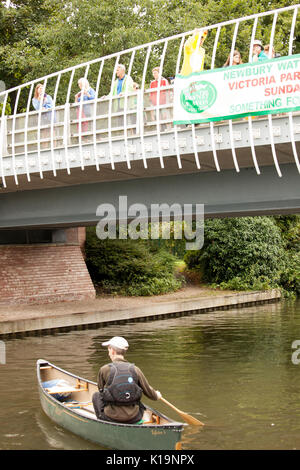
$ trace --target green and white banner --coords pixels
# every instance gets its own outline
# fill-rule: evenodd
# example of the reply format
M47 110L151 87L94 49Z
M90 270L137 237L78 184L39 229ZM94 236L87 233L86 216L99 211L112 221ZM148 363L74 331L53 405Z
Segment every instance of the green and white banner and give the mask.
M187 124L234 119L244 116L274 114L300 110L300 54L283 57L274 59L194 73L187 76L176 75L174 87L174 113L173 120L174 124Z

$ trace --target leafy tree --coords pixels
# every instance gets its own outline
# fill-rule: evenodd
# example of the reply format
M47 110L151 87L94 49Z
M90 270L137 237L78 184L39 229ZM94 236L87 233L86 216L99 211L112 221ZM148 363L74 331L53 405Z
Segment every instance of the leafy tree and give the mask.
M46 0L17 0L13 2L9 1L1 1L0 6L0 72L1 78L6 84L6 88L11 88L18 85L26 80L27 75L33 67L33 58L39 55L46 54L42 44L39 40L37 32L43 25L50 26L53 16L58 12L60 4L57 0L52 1Z
M292 251L286 253L286 260L285 267L281 274L280 281L280 285L291 297L293 294L300 297L300 252Z
M295 293L296 295L300 296L300 215L291 215L289 216L278 216L274 218L276 223L280 230L285 247L285 266L281 274L280 284L286 291Z
M279 229L271 218L267 217L213 219L206 221L204 232L204 245L202 249L196 252L188 252L184 258L189 268L199 270L202 274L205 281L219 284L224 282L233 289L258 288L266 284L274 286L278 284L281 272L284 268L284 246Z
M116 7L114 3L108 0L75 0L64 2L57 0L16 0L0 2L0 76L8 88L57 71L142 44L183 32L247 15L297 3L297 0L287 2L279 1L214 0L119 0ZM288 51L289 31L292 13L279 14L275 37L275 50L285 55ZM234 26L229 26L221 30L215 66L222 66L230 52ZM244 61L248 60L252 22L247 22L240 26L236 46L241 51ZM165 76L174 76L178 49L172 42L167 50L165 65L163 72ZM269 43L272 20L267 16L258 21L257 36L265 43ZM132 72L133 78L137 81L141 81L145 51L137 51ZM107 94L115 61L108 60L104 68L101 93ZM215 32L211 32L205 41L206 57L206 66L210 66L210 59L212 52ZM159 64L162 46L153 48L147 81L151 79L151 67ZM67 76L62 78L57 104L63 104L68 80ZM90 67L89 77L90 83L95 84L100 64ZM20 96L20 110L24 110L26 97ZM53 93L54 81L50 81L47 88ZM295 44L299 43L299 26L297 26ZM128 54L121 59L128 65L130 58ZM78 78L85 70L78 68ZM294 52L299 52L296 47Z
M294 252L300 252L300 215L290 215L288 216L278 216L274 217L275 223L279 228L281 232L282 237L285 244L285 248Z

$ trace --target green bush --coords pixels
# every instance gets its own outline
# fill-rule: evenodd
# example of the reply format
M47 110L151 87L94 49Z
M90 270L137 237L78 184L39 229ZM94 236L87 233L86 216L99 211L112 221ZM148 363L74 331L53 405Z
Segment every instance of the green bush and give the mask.
M294 293L295 295L300 296L300 252L289 252L286 257L285 267L281 274L280 281L280 285L285 291Z
M212 283L219 285L223 288L243 290L250 289L260 289L279 285L282 270L285 268L285 252L280 230L271 217L247 217L241 218L212 219L205 222L204 235L204 245L201 250L194 252L188 252L185 257L188 268L201 272L203 280Z
M300 296L300 215L289 215L287 216L280 216L274 217L275 223L279 227L285 247L285 266L281 274L280 281L280 285L284 290L284 295L291 297L292 295L296 296Z
M100 287L103 291L115 294L138 296L156 295L176 290L182 286L182 280L174 277L174 266L177 258L166 252L150 246L146 241L138 240L99 240L95 233L95 229L87 229L86 251L86 263L92 279L95 284Z
M289 215L287 216L278 216L274 217L275 223L279 227L283 241L285 245L286 250L297 252L300 252L300 215Z

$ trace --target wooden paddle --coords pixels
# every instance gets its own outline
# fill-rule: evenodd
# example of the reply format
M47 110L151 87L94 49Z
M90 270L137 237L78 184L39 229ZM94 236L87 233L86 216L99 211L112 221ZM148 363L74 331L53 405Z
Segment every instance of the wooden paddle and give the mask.
M167 405L176 411L188 424L198 426L204 426L204 423L203 423L197 419L190 415L180 410L173 405L165 399L163 397L159 398Z

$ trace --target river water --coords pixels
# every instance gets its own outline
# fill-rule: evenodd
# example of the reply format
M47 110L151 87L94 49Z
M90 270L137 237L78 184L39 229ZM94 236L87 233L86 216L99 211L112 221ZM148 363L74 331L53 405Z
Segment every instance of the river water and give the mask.
M31 450L50 449L102 449L57 426L41 411L36 380L36 360L42 358L83 377L96 381L99 366L108 361L106 349L101 347L101 342L115 335L126 336L130 345L127 358L141 367L152 386L161 391L167 400L179 408L206 423L204 428L186 426L182 438L183 450L213 449L300 449L300 365L293 363L292 358L298 358L296 349L292 349L292 343L300 338L300 301L262 305L235 310L219 311L172 319L114 325L95 329L5 340L6 354L6 364L0 365L0 449L27 449ZM169 416L180 420L177 414L163 403L144 400Z

